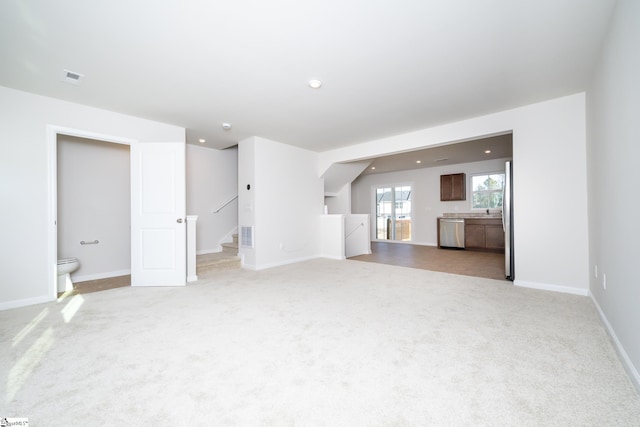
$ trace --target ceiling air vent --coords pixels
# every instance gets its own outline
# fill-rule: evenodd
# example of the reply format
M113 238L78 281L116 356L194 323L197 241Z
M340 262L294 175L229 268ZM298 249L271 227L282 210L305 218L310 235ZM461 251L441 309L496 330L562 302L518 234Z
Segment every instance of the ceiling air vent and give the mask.
M79 73L64 69L63 72L62 80L65 82L77 85L81 82L80 81L84 76L85 75Z

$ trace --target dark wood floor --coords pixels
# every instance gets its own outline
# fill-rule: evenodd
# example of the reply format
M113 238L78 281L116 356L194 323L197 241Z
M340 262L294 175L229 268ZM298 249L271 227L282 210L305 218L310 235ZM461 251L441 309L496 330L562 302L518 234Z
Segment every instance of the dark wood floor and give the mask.
M348 259L361 261L381 263L442 272L495 279L505 280L504 254L451 249L440 249L436 247L397 243L371 242L372 254L353 257Z

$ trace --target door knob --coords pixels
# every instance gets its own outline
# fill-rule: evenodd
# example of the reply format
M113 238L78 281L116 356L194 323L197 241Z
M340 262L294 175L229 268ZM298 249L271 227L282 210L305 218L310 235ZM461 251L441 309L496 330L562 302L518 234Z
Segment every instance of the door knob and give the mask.
M178 218L177 221L177 223L182 223L183 221L183 219L182 218Z

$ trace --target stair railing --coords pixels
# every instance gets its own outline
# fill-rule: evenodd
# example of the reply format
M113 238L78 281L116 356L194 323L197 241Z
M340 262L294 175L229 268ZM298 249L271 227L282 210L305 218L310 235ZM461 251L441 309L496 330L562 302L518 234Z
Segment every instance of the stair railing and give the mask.
M218 213L224 208L238 198L238 195L235 195L235 196L223 204L221 207L211 213Z
M364 227L364 223L362 222L358 225L351 231L345 236L345 240L349 237L356 231L360 228L363 227Z

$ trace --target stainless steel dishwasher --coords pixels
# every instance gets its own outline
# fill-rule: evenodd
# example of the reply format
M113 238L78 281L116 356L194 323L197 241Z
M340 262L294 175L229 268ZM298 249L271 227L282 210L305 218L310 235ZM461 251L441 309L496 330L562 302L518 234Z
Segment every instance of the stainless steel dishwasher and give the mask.
M454 248L465 249L465 242L464 227L465 229L464 219L460 218L440 218L440 248Z

